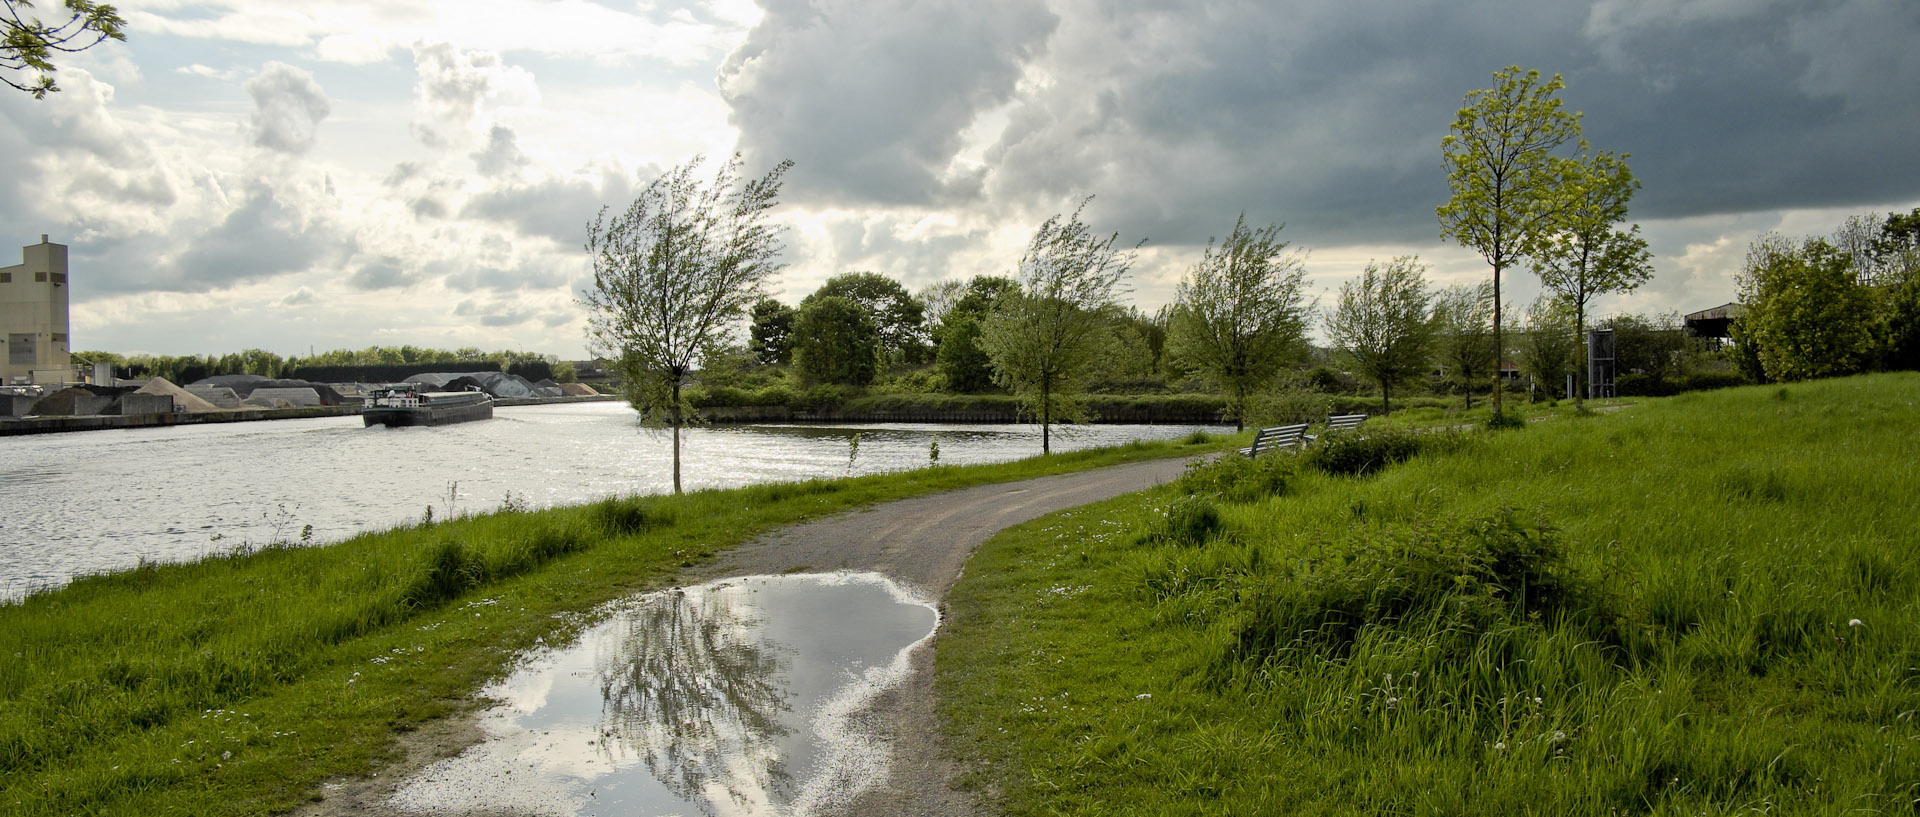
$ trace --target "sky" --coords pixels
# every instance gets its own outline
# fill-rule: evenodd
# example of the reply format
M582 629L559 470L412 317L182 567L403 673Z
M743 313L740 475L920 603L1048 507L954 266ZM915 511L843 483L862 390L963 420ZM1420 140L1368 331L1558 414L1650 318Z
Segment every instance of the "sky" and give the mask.
M589 354L580 292L592 282L585 227L603 205L621 209L662 171L705 155L707 172L736 151L753 177L792 159L775 219L788 228L775 295L792 305L837 272L883 272L916 292L943 280L1012 273L1035 227L1092 195L1082 219L1129 245L1145 239L1122 300L1149 312L1173 300L1179 279L1242 213L1254 225L1282 223L1322 307L1371 261L1418 254L1435 286L1486 281L1491 270L1477 253L1442 240L1434 209L1450 196L1440 145L1464 97L1509 64L1560 75L1593 149L1623 152L1643 185L1631 208L1654 253L1655 278L1635 292L1598 299L1597 314L1689 312L1732 301L1747 245L1769 230L1795 237L1832 233L1848 215L1920 208L1920 4L1907 0L1273 0L604 0L124 0L127 42L104 44L60 63L60 92L41 101L0 88L0 264L42 234L71 247L71 348L158 354L217 354L255 347L285 355L382 345L519 350L579 359ZM1523 268L1503 276L1508 304L1525 305L1540 289Z

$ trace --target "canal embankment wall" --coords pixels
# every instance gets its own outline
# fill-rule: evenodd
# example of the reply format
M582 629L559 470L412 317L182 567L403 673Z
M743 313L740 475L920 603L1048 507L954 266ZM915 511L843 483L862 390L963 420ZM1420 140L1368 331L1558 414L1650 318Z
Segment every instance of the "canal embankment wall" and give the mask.
M113 415L91 414L27 417L0 417L0 436L8 436L112 429L145 428L357 415L363 410L359 402L346 405L275 408L243 408L219 411L134 413ZM498 407L613 401L620 399L612 396L569 396L536 398L498 398L493 403Z

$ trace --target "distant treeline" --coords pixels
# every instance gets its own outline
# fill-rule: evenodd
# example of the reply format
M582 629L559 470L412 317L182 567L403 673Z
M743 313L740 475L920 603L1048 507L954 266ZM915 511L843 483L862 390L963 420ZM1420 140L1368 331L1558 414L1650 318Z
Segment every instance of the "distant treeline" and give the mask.
M411 347L375 347L359 350L337 350L306 357L283 358L271 352L254 349L223 355L152 356L148 355L124 356L109 352L91 351L77 353L75 357L88 363L112 363L116 377L130 379L163 378L182 385L218 375L251 374L280 379L296 379L326 383L399 381L416 374L435 372L503 371L535 382L546 379L569 383L576 379L573 366L552 356L510 351L486 352L470 347L451 351Z

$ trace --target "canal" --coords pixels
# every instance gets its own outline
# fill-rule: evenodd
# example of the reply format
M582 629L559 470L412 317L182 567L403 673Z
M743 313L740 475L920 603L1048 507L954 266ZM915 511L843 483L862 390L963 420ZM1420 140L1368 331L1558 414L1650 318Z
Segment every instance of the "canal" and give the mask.
M357 416L56 434L0 439L0 601L68 582L73 576L125 569L144 561L181 561L272 542L325 543L419 519L492 510L509 501L539 507L586 502L609 496L671 490L671 440L667 433L642 429L630 408L617 402L499 408L494 420L437 428L364 428ZM935 443L941 465L1014 460L1039 453L1039 428L1031 425L849 424L722 426L693 429L684 436L683 480L689 489L891 472L927 466ZM1061 451L1183 436L1201 426L1092 425L1054 428L1054 448Z

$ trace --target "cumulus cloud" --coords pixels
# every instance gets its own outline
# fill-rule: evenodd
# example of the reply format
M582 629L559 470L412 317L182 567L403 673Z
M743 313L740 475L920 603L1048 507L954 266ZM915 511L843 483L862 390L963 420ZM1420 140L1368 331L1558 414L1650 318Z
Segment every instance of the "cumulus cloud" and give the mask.
M547 237L564 246L576 246L584 242L587 224L603 206L610 206L616 211L626 207L638 191L626 174L616 169L604 169L597 180L576 177L551 177L527 184L514 184L479 192L468 198L461 210L461 217L483 219L513 225L522 235Z
M489 130L486 146L472 155L477 170L484 176L498 176L512 173L528 162L528 157L519 149L514 132L508 128L496 125Z
M150 274L135 277L144 289L186 292L204 292L308 269L321 259L348 251L350 242L323 225L312 221L270 188L256 187L215 225L191 237L178 254L154 268Z
M459 149L483 138L493 129L490 117L483 109L483 104L501 101L533 102L539 97L533 74L520 67L507 65L494 53L483 51L464 51L449 43L415 45L414 58L418 79L415 87L413 135L428 148Z
M253 145L288 154L304 154L313 147L317 127L331 112L332 107L325 93L309 72L280 62L268 62L259 75L246 82L245 89L254 101L249 128Z

